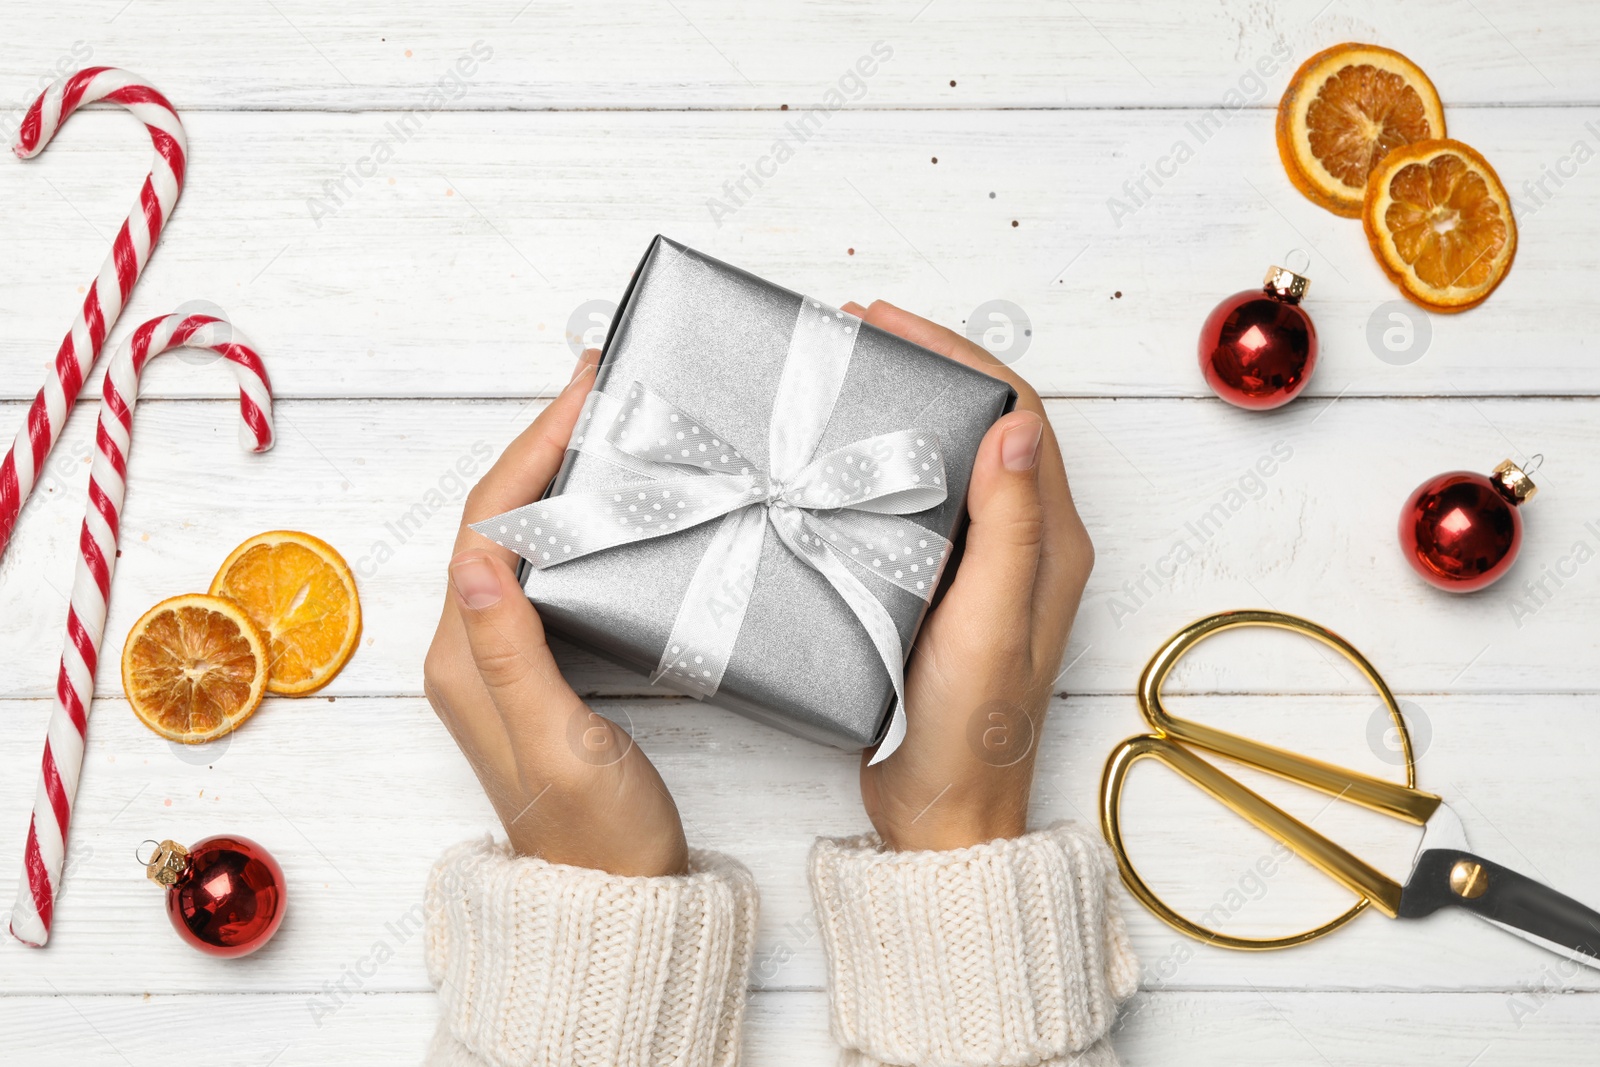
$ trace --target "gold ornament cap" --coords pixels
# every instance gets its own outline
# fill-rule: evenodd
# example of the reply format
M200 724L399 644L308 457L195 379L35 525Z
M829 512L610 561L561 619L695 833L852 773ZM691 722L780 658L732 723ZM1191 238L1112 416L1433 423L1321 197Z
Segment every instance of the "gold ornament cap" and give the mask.
M1529 474L1508 458L1494 468L1493 479L1500 490L1513 504L1519 505L1532 499L1538 491Z
M154 853L147 862L146 876L152 881L165 888L170 888L188 871L190 863L190 853L188 849L170 840L159 842Z
M1274 265L1270 267L1266 273L1263 287L1270 294L1291 303L1298 303L1306 294L1309 288L1310 278L1283 267Z

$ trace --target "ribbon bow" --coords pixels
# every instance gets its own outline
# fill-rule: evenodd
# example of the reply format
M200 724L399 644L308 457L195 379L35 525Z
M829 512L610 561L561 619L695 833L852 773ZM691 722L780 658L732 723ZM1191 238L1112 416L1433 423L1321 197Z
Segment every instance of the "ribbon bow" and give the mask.
M927 429L905 429L873 436L815 457L853 349L859 320L807 298L803 303L778 389L769 435L769 467L760 469L718 432L640 384L631 382L622 398L597 390L587 400L569 446L640 474L643 480L625 487L565 492L474 525L474 529L542 569L622 545L657 538L717 520L716 532L697 566L652 679L701 699L716 694L742 625L769 524L792 554L826 578L869 635L893 685L898 703L872 763L886 759L905 737L904 653L895 621L863 579L867 574L927 601L951 546L944 537L902 516L934 508L947 498L939 438Z

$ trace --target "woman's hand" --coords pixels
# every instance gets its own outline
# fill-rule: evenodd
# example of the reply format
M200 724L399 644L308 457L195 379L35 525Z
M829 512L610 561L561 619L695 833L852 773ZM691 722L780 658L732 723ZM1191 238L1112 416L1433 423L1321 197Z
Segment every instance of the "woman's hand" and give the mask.
M563 393L515 440L467 498L441 619L425 663L425 693L478 775L516 852L556 863L600 869L619 875L681 875L687 868L687 847L676 806L655 768L624 730L589 709L563 678L547 644L540 619L513 576L514 555L468 529L468 525L538 499L559 468L570 433L595 376L599 352L586 351Z
M974 465L967 502L971 519L963 555L951 586L920 631L907 669L908 734L900 748L881 765L861 765L861 790L867 813L887 846L895 850L952 849L1025 833L1037 742L1079 601L1093 562L1093 548L1072 501L1059 448L1035 390L986 351L951 331L879 300L866 310L851 302L843 308L870 323L1010 383L1020 395L1015 410L998 421L983 439Z

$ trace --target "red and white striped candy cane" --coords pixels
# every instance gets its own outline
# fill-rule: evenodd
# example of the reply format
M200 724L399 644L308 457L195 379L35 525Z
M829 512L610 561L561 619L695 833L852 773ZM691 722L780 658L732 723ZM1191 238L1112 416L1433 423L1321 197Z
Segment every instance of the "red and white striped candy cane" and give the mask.
M21 510L112 328L122 311L181 192L186 168L187 142L182 124L167 98L141 78L121 69L95 66L61 79L43 92L26 113L14 151L20 158L31 158L43 150L69 115L82 106L104 100L122 105L143 122L155 146L154 160L134 208L118 233L109 256L89 288L79 314L59 347L51 375L33 402L12 447L0 463L0 557L4 554Z
M239 383L242 418L240 442L248 451L265 452L273 443L270 385L265 369L252 344L225 321L211 316L174 314L143 323L117 353L107 370L89 486L89 504L83 524L54 707L50 720L19 890L10 928L14 937L37 948L47 942L64 861L65 842L83 761L88 714L116 559L120 516L125 494L133 410L137 399L140 372L150 358L171 348L209 348L231 362Z

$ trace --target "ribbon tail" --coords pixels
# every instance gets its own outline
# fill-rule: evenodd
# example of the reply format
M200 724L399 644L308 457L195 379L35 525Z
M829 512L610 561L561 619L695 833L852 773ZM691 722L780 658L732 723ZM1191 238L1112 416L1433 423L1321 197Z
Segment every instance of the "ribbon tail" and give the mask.
M926 602L931 600L952 547L944 537L906 518L845 510L826 513L808 513L806 524L810 533L829 542L840 558L867 574L889 583Z
M717 692L741 630L751 596L765 536L766 508L749 505L722 518L690 581L657 667L649 681L703 700Z
M896 698L889 725L868 765L875 765L887 759L902 743L907 732L904 663L905 653L896 623L881 603L820 535L806 532L808 524L802 514L793 509L773 509L769 514L780 536L793 553L824 577L848 606L870 638L891 681Z

